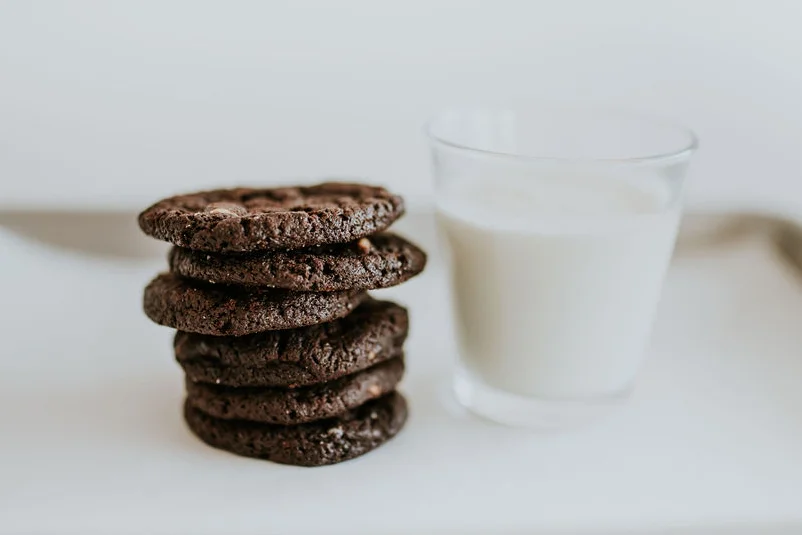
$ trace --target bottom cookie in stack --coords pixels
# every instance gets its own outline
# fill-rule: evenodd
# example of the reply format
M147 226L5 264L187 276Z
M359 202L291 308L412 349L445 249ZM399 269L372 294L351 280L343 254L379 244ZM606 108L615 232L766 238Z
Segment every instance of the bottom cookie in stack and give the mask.
M186 372L187 394L185 417L190 429L207 444L235 453L293 465L312 466L331 464L354 458L382 445L401 429L407 417L406 401L394 390L404 374L402 347L408 331L408 317L405 309L393 303L368 299L348 316L328 323L303 328L266 332L240 337L224 337L178 332L175 339L175 356Z
M241 455L265 459L275 462L300 466L319 466L341 462L360 456L380 446L398 433L406 421L407 413L406 400L398 393L394 391L382 397L371 401L332 418L296 425L276 425L246 420L227 420L213 417L194 406L189 398L185 404L185 418L189 427L198 437L209 445Z

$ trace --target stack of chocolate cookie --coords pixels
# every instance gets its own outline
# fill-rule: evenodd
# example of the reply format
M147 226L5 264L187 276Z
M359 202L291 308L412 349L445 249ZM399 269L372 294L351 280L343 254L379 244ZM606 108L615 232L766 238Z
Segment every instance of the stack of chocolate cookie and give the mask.
M330 183L307 187L217 190L163 199L140 214L139 225L146 234L175 244L169 255L170 271L157 276L145 289L144 308L149 319L176 329L174 354L186 373L185 418L191 430L206 443L235 453L290 464L310 466L330 464L357 457L383 444L400 430L407 418L406 400L394 390L404 373L403 346L408 330L407 310L394 303L372 299L366 290L394 286L423 271L427 257L419 248L397 235L382 232L404 213L403 200L381 188L358 184Z

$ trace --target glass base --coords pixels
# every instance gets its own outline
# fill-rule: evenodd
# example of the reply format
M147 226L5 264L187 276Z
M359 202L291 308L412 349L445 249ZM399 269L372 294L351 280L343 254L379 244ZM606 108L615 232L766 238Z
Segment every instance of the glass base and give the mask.
M458 369L453 382L453 389L459 403L477 415L504 425L537 429L562 429L581 426L597 419L625 403L630 396L631 389L601 397L567 400L530 397L506 392L487 385L465 370Z

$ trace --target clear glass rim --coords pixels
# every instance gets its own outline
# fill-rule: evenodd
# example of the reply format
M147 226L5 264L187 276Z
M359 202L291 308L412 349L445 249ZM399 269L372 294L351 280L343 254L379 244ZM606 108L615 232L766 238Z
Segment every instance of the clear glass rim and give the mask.
M590 116L603 116L634 119L653 126L672 129L683 137L685 142L674 148L649 154L626 157L600 157L588 156L564 157L491 150L454 141L435 132L439 120L450 114L469 114L479 112L494 112L498 113L516 111L500 108L484 107L468 108L449 108L434 115L424 124L424 134L434 144L460 151L493 157L535 162L566 163L643 164L657 164L689 158L699 147L698 137L692 129L674 121L656 115L623 109L610 108L566 107L559 106L536 111L542 111L549 114L564 113L571 116L585 115Z

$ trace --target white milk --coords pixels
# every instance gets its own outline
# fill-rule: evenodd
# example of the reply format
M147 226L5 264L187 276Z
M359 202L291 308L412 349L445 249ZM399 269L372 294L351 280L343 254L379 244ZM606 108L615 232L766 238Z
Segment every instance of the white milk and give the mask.
M679 208L669 207L668 190L635 186L636 182L608 178L551 177L517 181L514 187L497 182L472 188L468 185L439 203L439 219L452 251L456 316L462 364L488 386L517 394L547 398L581 398L620 393L630 387L644 353L667 265L672 252L679 219Z

